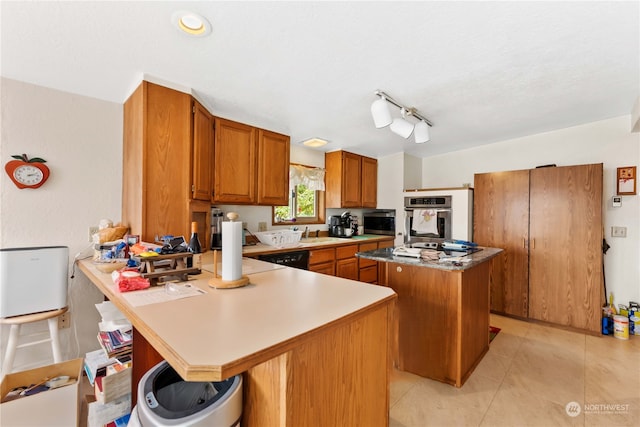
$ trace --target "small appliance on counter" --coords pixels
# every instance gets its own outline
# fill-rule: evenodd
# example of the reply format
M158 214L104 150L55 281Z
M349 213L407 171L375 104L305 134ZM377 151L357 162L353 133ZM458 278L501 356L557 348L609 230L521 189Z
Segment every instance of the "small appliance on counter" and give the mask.
M221 209L216 208L212 208L211 213L211 249L222 249L222 231L223 213Z
M359 220L357 216L351 216L351 223L352 235L355 236L359 234Z
M396 222L395 224L396 211L392 209L376 209L372 210L367 210L363 212L363 232L366 234L384 235L395 236L396 232Z
M352 224L352 219L351 215L349 211L345 211L340 216L336 215L330 216L328 229L330 237L334 237L347 238L352 237L353 233Z

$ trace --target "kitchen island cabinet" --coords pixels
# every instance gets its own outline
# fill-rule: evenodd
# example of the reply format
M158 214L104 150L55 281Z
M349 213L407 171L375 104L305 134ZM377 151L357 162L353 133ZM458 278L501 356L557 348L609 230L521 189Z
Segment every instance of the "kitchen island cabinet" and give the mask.
M138 306L133 306L126 294L119 293L108 274L100 272L90 260L79 261L80 269L125 315L134 325L133 365L143 371L151 367L149 355L154 352L168 361L183 379L190 381L217 381L242 373L244 381L242 426L335 426L339 425L388 426L390 358L390 320L396 297L391 289L243 258L243 273L247 262L251 262L250 285L235 289L217 290L207 286L211 274L206 270L214 255L208 253L203 256L203 273L190 279L189 284L201 290L201 295L170 301ZM132 386L134 390L139 379L135 377Z
M396 315L397 332L394 356L394 362L398 369L459 387L466 381L489 348L489 288L490 260L499 253L501 249L487 248L468 256L471 261L460 266L446 263L424 261L414 258L393 256L391 247L357 254L359 258L375 260L383 264L385 272L379 282L393 289L398 295Z

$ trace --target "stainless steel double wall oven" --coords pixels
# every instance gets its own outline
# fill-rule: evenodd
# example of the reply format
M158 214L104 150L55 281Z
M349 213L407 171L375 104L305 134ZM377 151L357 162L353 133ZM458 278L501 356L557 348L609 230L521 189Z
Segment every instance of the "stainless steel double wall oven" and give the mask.
M445 196L429 196L405 197L404 205L405 213L405 226L404 243L407 245L424 242L443 242L444 240L451 239L452 229L452 196L449 195Z

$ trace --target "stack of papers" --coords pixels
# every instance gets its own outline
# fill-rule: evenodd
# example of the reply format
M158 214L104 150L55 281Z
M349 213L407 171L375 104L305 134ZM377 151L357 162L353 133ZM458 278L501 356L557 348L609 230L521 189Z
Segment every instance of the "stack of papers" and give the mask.
M409 257L420 258L422 249L418 248L409 248L403 246L399 247L398 247L393 250L393 255L396 256L405 256Z

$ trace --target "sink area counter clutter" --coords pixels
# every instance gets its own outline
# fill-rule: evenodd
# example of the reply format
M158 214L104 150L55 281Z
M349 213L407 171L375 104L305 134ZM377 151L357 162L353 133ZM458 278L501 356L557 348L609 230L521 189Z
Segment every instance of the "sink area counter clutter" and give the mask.
M261 243L243 248L243 256L250 257L257 257L258 255L282 252L289 252L292 250L301 250L322 247L336 247L367 242L389 242L393 241L393 236L386 236L380 235L366 234L345 238L326 236L315 237L311 236L307 238L301 237L296 246L292 245L286 248L281 248Z

